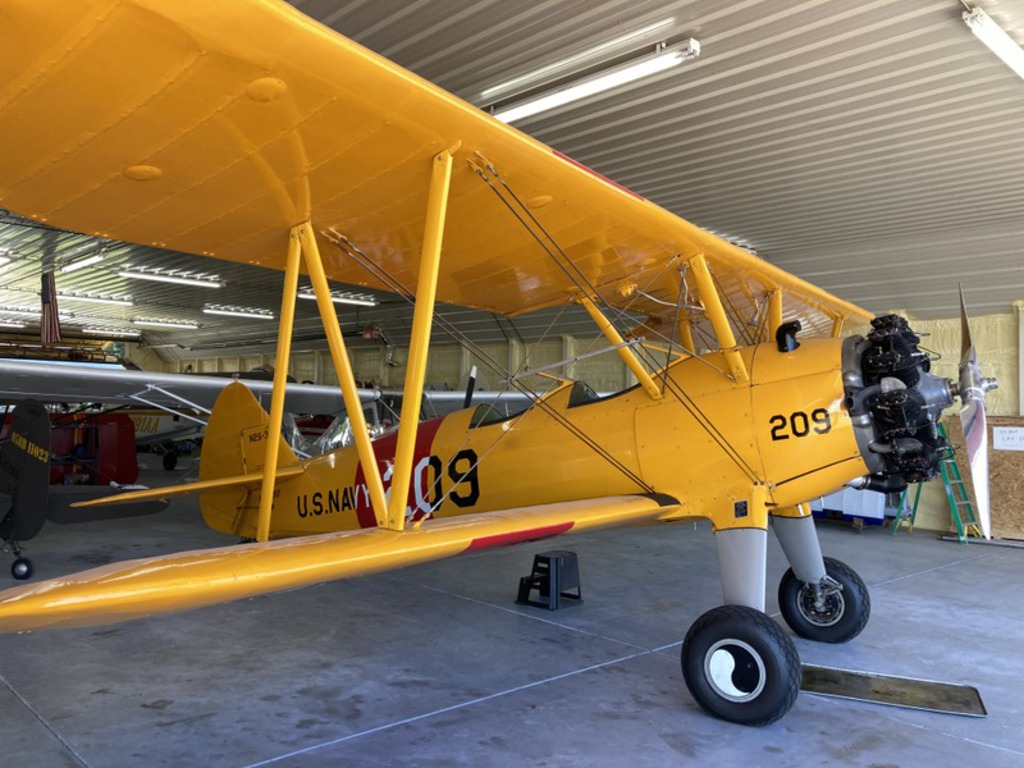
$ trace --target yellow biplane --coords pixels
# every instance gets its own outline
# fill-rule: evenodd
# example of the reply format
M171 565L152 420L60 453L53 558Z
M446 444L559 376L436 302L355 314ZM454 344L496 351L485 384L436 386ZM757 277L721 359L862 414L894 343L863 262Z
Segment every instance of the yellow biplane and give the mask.
M12 631L101 623L200 606L447 557L483 548L612 526L709 518L717 539L725 604L694 621L682 647L683 675L695 699L713 715L750 725L773 722L790 708L800 687L800 663L791 637L764 614L767 534L771 523L791 565L779 588L784 619L798 635L826 642L846 642L863 630L870 610L867 589L850 567L822 556L806 501L848 484L890 492L933 476L945 447L934 424L958 394L983 421L983 381L969 348L958 384L935 377L905 320L877 317L868 337L839 338L844 323L864 323L870 315L667 212L302 15L279 0L8 0L0 13L0 144L19 149L0 156L0 205L64 229L284 270L276 373L287 371L297 280L302 269L310 276L356 440L344 450L300 461L281 438L284 386L277 380L268 415L240 382L225 389L209 420L198 483L118 497L123 500L197 493L209 525L255 543L126 562L0 593L0 629ZM435 299L509 315L571 303L584 307L639 383L623 393L600 398L582 383L560 380L516 415L498 415L486 404L420 423L419 412ZM415 297L404 404L398 433L370 441L329 289L329 278Z

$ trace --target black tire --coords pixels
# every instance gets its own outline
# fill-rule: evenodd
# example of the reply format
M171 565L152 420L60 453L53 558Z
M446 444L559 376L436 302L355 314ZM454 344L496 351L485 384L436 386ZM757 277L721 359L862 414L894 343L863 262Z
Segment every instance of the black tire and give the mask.
M34 571L33 563L28 558L19 557L12 562L11 571L12 577L16 580L26 580L30 578Z
M792 640L779 625L762 612L749 607L728 605L712 609L698 618L690 628L682 645L681 662L685 682L695 701L708 713L721 719L749 726L765 726L777 720L787 713L794 703L800 688L802 673L798 654Z
M171 451L163 454L162 461L163 467L166 471L170 471L174 470L177 464L178 456L176 452Z
M842 590L826 595L822 607L814 606L814 594L808 584L799 580L790 568L784 575L779 586L778 598L781 612L785 621L797 635L814 641L832 643L845 643L862 633L870 617L870 597L867 587L857 573L843 562L826 556L824 560L827 575L842 586Z

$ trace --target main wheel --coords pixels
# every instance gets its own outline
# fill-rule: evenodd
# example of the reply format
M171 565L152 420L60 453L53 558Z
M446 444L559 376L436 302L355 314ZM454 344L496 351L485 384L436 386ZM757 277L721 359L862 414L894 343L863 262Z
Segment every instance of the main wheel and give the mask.
M163 454L162 460L163 468L167 471L171 471L175 469L179 457L175 451L170 451Z
M798 654L792 641L779 625L762 612L749 607L729 605L712 609L697 619L688 632L682 646L681 657L683 675L691 695L706 712L725 720L751 726L767 725L781 718L795 702L801 683L801 668Z
M867 587L857 573L843 562L826 556L824 560L827 576L839 587L826 585L817 591L811 585L796 578L791 568L787 571L780 582L778 598L782 616L791 629L799 636L820 642L843 643L855 638L866 627L870 614L870 598Z
M11 571L12 577L17 580L27 580L33 575L34 568L30 559L19 557L12 562Z

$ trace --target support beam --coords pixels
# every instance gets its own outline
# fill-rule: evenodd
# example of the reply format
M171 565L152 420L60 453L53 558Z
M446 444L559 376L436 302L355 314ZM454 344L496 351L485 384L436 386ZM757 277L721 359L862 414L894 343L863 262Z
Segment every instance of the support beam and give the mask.
M607 318L588 296L584 296L579 299L579 303L585 308L600 330L612 346L617 346L617 352L629 369L652 399L661 399L663 395L660 389L629 346L624 346L626 342Z
M408 361L388 510L387 527L393 530L404 530L406 506L413 467L415 445L424 385L431 329L453 158L454 149L443 151L433 158L423 243L421 254Z
M269 424L257 521L256 540L263 543L268 542L274 493L288 372L301 250L299 239L293 231L289 238L281 307Z
M777 288L771 293L770 299L768 317L768 333L766 341L770 342L774 340L779 327L781 326L783 318L783 294L781 289Z
M738 383L744 384L749 382L749 375L742 357L738 351L735 337L703 254L699 254L687 260L697 285L699 296L710 321L732 377Z
M678 325L678 331L680 343L686 353L693 355L698 354L695 344L692 329L686 311L680 313Z
M838 317L834 318L833 325L831 332L831 336L837 338L841 335L844 327L845 319L842 315Z
M372 509L379 527L386 527L387 515L387 502L382 479L369 435L351 364L343 337L316 239L311 226L308 222L297 226L292 232L300 239L307 269L315 294L318 308L353 434L353 438L364 476Z

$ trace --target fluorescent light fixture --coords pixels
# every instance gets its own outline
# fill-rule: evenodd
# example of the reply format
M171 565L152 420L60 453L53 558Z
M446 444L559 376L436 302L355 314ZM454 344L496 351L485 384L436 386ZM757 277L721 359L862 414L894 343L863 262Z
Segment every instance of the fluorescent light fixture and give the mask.
M565 58L483 90L480 95L484 99L492 99L500 94L516 90L550 77L559 73L569 74L570 70L581 67L585 62L605 57L613 51L638 42L649 36L671 27L675 22L675 18L668 18L645 26L623 35L612 39L574 55Z
M1019 76L1024 79L1024 49L1012 38L984 11L980 7L963 12L963 19L978 39L982 42Z
M86 334L109 337L115 337L136 338L141 335L139 331L129 330L122 330L99 328L83 328L82 332Z
M149 327L183 329L198 329L198 324L186 321L163 320L145 319L136 319L132 321L134 325Z
M0 307L0 314L5 314L23 316L33 318L41 318L41 310L13 307ZM74 316L69 314L59 314L58 318L60 322L66 322L73 321Z
M58 297L63 300L97 304L121 306L133 306L134 303L131 297L115 298L76 295L72 294L58 293Z
M102 251L77 261L72 262L65 265L60 269L61 273L68 273L76 271L86 267L91 266L103 261L104 255Z
M671 68L700 55L700 43L691 38L683 43L659 50L642 58L593 75L553 91L500 110L493 115L497 120L508 123L541 113L626 84Z
M219 288L223 287L223 282L209 278L203 278L186 275L143 270L135 268L133 269L125 269L118 272L121 277L177 284L196 287Z
M0 269L2 269L8 265L11 261L10 257L4 256L0 256Z
M233 307L217 305L212 305L203 308L203 313L205 314L256 319L264 319L271 320L276 319L272 311L253 308Z
M26 327L24 323L13 322L5 321L0 321L0 328L17 329L22 329Z
M331 298L333 303L372 307L377 306L379 302L366 296L362 296L340 293L332 293ZM309 300L317 300L315 295L311 290L297 293L298 298Z

